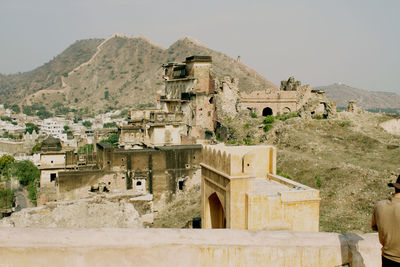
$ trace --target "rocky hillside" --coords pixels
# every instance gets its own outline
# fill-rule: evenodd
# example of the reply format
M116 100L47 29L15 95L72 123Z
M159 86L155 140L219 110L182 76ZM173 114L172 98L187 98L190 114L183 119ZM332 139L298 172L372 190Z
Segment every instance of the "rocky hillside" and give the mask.
M320 190L321 203L320 208L320 231L349 232L370 232L370 222L373 206L378 200L387 198L393 190L387 187L387 183L395 180L400 173L399 165L400 141L400 135L396 135L400 117L389 115L372 113L368 112L357 114L346 112L340 112L335 116L329 119L305 119L298 117L278 117L273 120L242 114L223 123L228 134L220 136L219 140L229 144L267 144L278 147L277 160L278 174ZM395 130L389 132L382 127Z
M243 64L221 53L208 48L196 40L188 37L182 38L166 49L142 37L130 37L115 35L105 40L88 40L78 41L48 63L30 72L14 75L0 76L0 103L23 103L23 105L31 105L35 103L49 107L58 102L71 108L97 111L119 107L136 107L140 105L154 105L156 91L163 89L162 70L161 65L169 61L181 62L189 55L211 55L213 59L213 72L217 78L227 75L239 78L239 90L248 91L267 88L278 88L273 84L264 78L255 71Z
M335 101L336 101L338 107L347 107L349 101L351 100L356 101L359 106L365 109L398 109L400 112L400 95L395 93L385 92L375 92L351 87L343 84L336 83L331 85L325 86L319 86L314 89L320 89L325 91L327 96Z
M68 72L91 58L96 51L96 47L104 40L100 39L90 39L75 42L59 55L55 57L47 63L33 70L28 72L9 75L0 75L0 103L19 103L27 96L38 91L45 89L57 89L61 87L61 78L63 74Z

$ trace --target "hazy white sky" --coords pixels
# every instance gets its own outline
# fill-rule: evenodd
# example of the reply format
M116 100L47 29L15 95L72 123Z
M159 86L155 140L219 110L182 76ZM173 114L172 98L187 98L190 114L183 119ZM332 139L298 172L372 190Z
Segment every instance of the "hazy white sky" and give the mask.
M0 0L0 73L11 73L27 71L39 66L48 61L61 52L76 40L91 38L105 38L116 32L132 35L144 35L155 42L167 47L181 37L189 35L199 40L210 48L234 57L241 56L242 61L276 84L291 75L302 81L314 86L342 82L362 89L400 92L400 0L292 0L256 0L240 1L234 0L168 1L134 0Z

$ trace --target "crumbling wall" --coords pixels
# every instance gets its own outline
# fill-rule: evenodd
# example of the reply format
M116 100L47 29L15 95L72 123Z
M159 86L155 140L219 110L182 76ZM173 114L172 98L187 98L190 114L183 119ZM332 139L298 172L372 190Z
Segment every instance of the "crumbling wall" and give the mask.
M216 117L217 121L223 122L228 118L233 118L237 115L239 107L238 108L239 102L239 91L238 86L239 82L238 79L226 77L220 82L216 82L218 83L218 88L216 91L215 101L216 103Z
M358 113L358 114L363 112L362 108L358 107L355 101L349 101L347 109L348 112L354 113Z
M108 172L96 170L91 171L64 171L58 173L59 177L57 178L58 184L58 195L57 199L60 201L67 200L75 200L88 197L94 194L99 191L107 191L111 192L116 191L123 192L121 191L126 191L126 176L125 172Z
M327 98L324 93L316 92L318 93L313 93L312 95L300 109L299 113L302 118L311 118L315 117L326 118L331 118L335 116L336 116L336 103L333 101Z
M2 141L4 140L0 141L0 152L4 152L10 154L25 153L29 153L30 151L30 149L24 147L24 142Z

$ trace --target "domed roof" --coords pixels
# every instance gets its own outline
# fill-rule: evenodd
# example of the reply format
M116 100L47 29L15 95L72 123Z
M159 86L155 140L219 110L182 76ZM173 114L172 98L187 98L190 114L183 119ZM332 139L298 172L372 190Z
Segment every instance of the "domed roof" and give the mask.
M42 151L61 151L62 149L62 147L60 139L56 138L52 136L50 136L43 140L41 148Z

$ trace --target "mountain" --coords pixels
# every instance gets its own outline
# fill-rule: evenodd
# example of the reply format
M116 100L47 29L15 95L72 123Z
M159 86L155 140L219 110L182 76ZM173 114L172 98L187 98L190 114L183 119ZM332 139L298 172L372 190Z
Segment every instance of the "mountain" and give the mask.
M350 86L338 83L336 83L331 85L315 87L314 89L325 90L327 97L332 99L336 102L338 107L347 107L349 101L352 100L357 102L357 105L366 109L400 109L400 95L395 93L387 92L379 92L369 91L352 87Z
M239 78L239 90L250 91L268 88L278 89L278 87L244 64L226 55L208 48L195 39L188 37L180 39L166 49L143 37L129 37L114 33L112 37L104 40L100 39L84 40L78 41L48 63L30 72L11 75L0 75L0 103L29 105L36 104L50 107L55 103L59 103L70 108L100 111L116 108L127 107L149 106L154 105L156 92L164 88L162 76L162 64L173 61L178 62L184 61L186 57L193 55L210 55L213 59L213 72L215 76L220 78L227 75Z
M28 95L47 88L59 88L61 85L61 76L64 72L68 72L91 58L96 51L96 47L101 43L102 39L90 39L75 42L59 55L54 58L50 61L32 71L9 75L0 75L0 103L18 103Z

